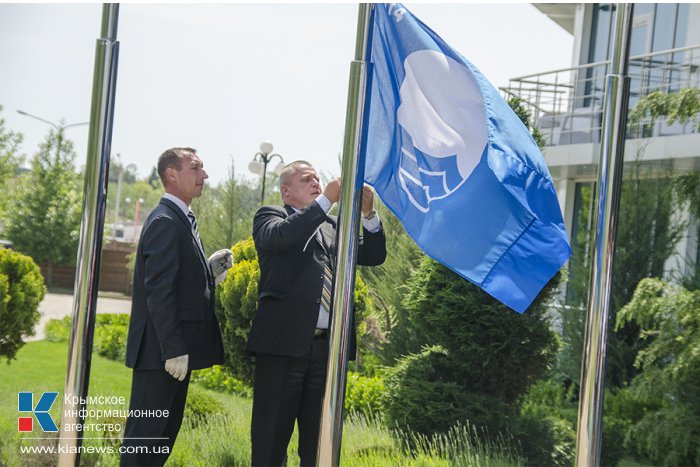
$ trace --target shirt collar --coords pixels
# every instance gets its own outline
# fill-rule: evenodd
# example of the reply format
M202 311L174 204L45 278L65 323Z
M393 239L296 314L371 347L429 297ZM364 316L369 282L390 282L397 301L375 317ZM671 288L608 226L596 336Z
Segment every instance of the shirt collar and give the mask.
M164 192L163 198L170 200L178 206L186 216L187 216L189 212L191 212L188 206L180 199L176 196L166 192L165 194Z

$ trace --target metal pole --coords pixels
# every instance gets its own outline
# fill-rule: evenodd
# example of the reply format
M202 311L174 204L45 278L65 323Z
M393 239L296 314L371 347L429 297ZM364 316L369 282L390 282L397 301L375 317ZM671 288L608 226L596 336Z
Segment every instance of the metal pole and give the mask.
M261 185L262 185L261 192L261 205L264 204L265 188L266 174L266 170L268 162L267 156L263 154L262 157L263 163L263 167Z
M83 208L74 291L74 299L61 428L83 424L88 390L99 274L100 256L104 226L108 175L110 157L119 44L116 39L119 5L115 4L103 4L101 39L97 39L93 80L93 88L84 189ZM60 450L58 466L77 466L80 460L79 447L82 442L82 431L60 429L59 446Z
M340 457L340 445L342 437L342 423L348 356L349 340L353 309L353 296L358 239L359 217L364 176L364 152L360 150L363 143L363 122L366 105L366 94L368 86L369 66L367 62L372 10L371 4L359 4L355 59L351 65L347 105L345 135L343 149L343 159L341 172L343 179L336 244L338 248L333 287L332 320L329 332L329 357L321 417L317 456L317 466L338 466Z
M611 284L621 187L630 80L627 73L633 4L617 4L617 17L611 74L606 77L603 130L599 168L597 203L594 238L594 244L583 355L577 431L576 462L577 467L600 465L604 385Z

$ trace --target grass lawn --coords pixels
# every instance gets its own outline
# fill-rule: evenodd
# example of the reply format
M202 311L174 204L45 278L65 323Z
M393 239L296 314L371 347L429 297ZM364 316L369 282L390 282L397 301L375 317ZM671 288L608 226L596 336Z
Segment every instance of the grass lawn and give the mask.
M33 433L19 433L17 426L18 416L22 415L17 410L17 393L23 391L35 393L34 405L41 392L56 391L60 394L50 413L59 425L67 358L67 344L38 341L26 344L17 354L17 359L8 364L0 363L0 465L23 466L56 465L56 454L29 454L20 452L21 446L34 445L56 445L54 440L28 440L29 437L44 436L35 420ZM167 466L246 466L250 464L250 443L249 432L252 401L241 397L213 392L192 385L189 391L212 396L221 404L222 409L202 420L186 418ZM458 459L449 460L443 457L439 448L445 441L424 448L410 456L403 454L391 434L382 425L361 419L349 419L344 423L341 462L343 466L446 466L450 465L495 466L518 465L498 451L480 446L465 448ZM94 355L92 362L89 396L124 396L127 404L130 390L131 372L123 364ZM83 454L80 465L96 465L107 466L118 465L117 454ZM290 444L288 466L298 465L298 458L295 453L296 432ZM115 442L108 439L84 440L84 446L114 446ZM101 438L106 434L94 432L83 436ZM116 406L101 406L92 408L128 408Z

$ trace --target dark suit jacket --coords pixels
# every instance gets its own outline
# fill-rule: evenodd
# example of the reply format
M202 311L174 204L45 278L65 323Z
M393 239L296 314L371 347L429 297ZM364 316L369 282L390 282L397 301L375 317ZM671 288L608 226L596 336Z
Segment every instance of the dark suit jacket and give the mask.
M127 343L126 362L128 367L138 369L163 369L165 360L185 354L189 354L189 369L199 369L222 363L224 354L219 325L214 312L214 285L207 259L199 246L188 219L178 207L164 197L145 222L139 242L135 266L131 316Z
M307 352L310 347L318 317L323 279L323 270L329 255L335 255L335 218L327 216L318 203L314 202L296 214L291 207L263 206L257 212L254 219L253 233L260 269L258 309L249 334L246 349L248 353L262 353L298 357ZM386 257L386 250L384 233L381 229L375 234L363 229L363 240L358 249L358 265L380 265ZM314 233L319 226L323 237L323 245L316 240ZM353 344L349 354L354 357L355 351ZM351 341L355 343L354 326ZM334 259L329 262L334 268Z

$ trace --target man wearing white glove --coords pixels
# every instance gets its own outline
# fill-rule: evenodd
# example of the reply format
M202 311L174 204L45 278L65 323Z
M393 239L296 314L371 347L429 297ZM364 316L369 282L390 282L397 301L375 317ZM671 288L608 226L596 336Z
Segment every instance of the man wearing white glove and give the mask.
M131 315L127 342L126 365L133 369L129 416L124 432L123 452L120 458L120 465L162 465L166 462L181 426L191 371L222 363L224 355L219 325L214 313L215 278L224 277L231 262L225 249L207 258L198 234L196 218L189 207L192 200L201 195L207 173L193 148L173 148L163 152L158 161L158 172L166 191L159 204L150 214L143 227L136 255Z
M208 261L214 278L215 285L218 285L226 279L228 270L233 266L233 254L231 250L227 249L221 249L210 256Z

